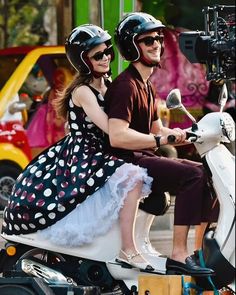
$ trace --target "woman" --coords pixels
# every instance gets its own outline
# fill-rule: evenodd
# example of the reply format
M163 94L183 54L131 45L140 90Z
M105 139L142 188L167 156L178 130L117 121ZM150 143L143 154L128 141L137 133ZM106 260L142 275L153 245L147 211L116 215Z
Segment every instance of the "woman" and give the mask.
M76 246L92 242L95 236L103 234L108 231L116 219L120 219L122 246L119 255L118 260L126 262L135 267L148 270L153 270L152 266L137 252L133 236L133 226L140 198L149 194L152 178L148 177L145 169L129 164L108 154L104 154L104 133L108 133L108 119L103 110L104 101L103 97L106 91L110 69L110 62L114 57L111 41L111 37L108 33L97 26L88 24L79 26L72 31L66 43L66 53L69 60L78 72L71 84L65 89L64 93L56 103L58 114L68 120L69 126L69 131L68 135L35 158L19 177L16 184L8 206L4 213L3 232L7 234L25 234L35 232L39 235L59 245Z

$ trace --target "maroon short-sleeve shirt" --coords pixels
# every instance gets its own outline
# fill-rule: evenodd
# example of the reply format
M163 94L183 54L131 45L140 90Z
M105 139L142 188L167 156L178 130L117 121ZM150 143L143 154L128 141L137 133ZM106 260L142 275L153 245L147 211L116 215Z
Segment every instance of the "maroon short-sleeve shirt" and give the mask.
M115 118L124 120L129 122L131 128L143 133L148 134L150 133L150 129L152 122L158 119L157 115L157 111L155 99L155 91L150 81L148 82L149 88L149 92L139 73L134 66L130 63L129 67L116 78L109 87L105 96L107 107L107 113L109 118Z
M156 100L155 98L156 92L149 80L148 83L148 88L145 84L141 76L135 67L131 63L128 68L119 75L109 86L105 96L106 112L109 118L113 118L125 120L129 123L129 127L137 131L145 134L149 134L152 122L158 120ZM127 160L131 159L134 155L133 151L124 150L110 147L108 139L107 143L107 147L110 152Z

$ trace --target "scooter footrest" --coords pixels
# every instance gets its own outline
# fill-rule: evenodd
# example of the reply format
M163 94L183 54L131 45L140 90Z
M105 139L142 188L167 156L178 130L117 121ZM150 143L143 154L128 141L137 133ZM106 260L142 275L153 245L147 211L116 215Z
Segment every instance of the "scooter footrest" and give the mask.
M167 270L166 273L166 275L182 275L183 273L177 270Z
M129 264L124 262L117 259L116 258L116 263L120 264L121 267L124 268L130 269L135 268Z

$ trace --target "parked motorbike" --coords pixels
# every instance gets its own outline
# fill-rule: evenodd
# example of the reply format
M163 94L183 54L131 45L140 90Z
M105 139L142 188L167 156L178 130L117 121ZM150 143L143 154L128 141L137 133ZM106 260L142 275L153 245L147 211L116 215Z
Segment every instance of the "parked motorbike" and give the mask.
M91 286L99 286L103 294L137 294L138 284L138 276L145 273L147 276L149 273L118 262L115 259L121 245L120 231L118 222L103 236L97 237L93 243L73 248L69 248L53 245L49 241L36 239L36 234L18 235L1 235L7 241L4 249L0 251L0 272L14 269L30 276L42 278L49 284L65 284ZM192 127L187 130L188 140L194 143L202 159L211 180L220 204L220 214L216 228L207 232L204 238L203 247L203 255L206 266L215 270L216 274L212 279L215 285L219 289L233 282L235 271L235 249L234 245L235 219L235 158L222 143L235 140L235 129L234 122L230 115L222 112L223 107L227 99L227 90L225 86L220 98L221 112L207 114L197 123L196 121L181 103L181 95L178 89L171 90L166 102L169 109L180 108L194 121ZM135 237L138 249L150 262L156 269L150 274L171 274L168 270L168 259L152 248L149 238L149 232L154 216L139 210L135 230ZM198 283L210 289L204 279L199 278ZM173 135L170 140L174 140Z

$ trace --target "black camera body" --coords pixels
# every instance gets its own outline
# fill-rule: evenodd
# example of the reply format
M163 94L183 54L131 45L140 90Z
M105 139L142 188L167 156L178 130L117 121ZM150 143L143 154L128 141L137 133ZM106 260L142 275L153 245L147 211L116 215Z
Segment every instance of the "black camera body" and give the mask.
M211 7L209 6L203 8L205 27L205 31L189 31L180 33L179 38L179 44L182 52L191 63L199 63L206 64L207 76L206 75L207 80L217 80L221 79L230 80L235 80L235 30L236 26L235 21L235 6L220 5L216 5Z

